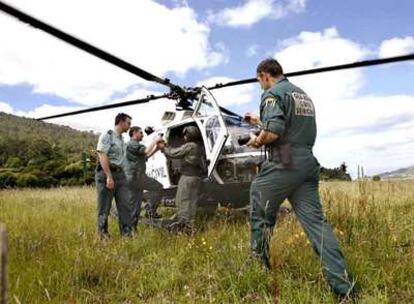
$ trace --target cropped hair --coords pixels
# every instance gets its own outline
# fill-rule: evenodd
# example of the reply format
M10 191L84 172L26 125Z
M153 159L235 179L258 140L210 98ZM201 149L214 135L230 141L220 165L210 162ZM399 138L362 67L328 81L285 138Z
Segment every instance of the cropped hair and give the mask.
M276 77L283 75L283 69L279 62L276 59L272 58L267 58L260 62L256 69L257 74L262 73L269 73L271 76Z
M129 135L131 139L134 133L142 130L141 127L135 126L131 127L129 130Z
M130 119L132 119L132 117L127 114L123 113L120 113L116 115L115 120L115 125L118 125L119 123L124 121L129 118Z

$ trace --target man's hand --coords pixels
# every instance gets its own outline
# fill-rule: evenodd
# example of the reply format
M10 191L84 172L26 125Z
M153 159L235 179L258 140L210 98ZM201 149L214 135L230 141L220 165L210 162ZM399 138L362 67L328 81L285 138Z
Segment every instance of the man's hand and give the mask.
M158 143L163 142L164 142L164 140L162 136L158 135L154 138L154 142L158 144Z
M114 188L114 181L112 176L108 176L106 182L106 186L108 189L109 190L113 190Z
M260 146L257 142L257 140L256 142L257 136L254 134L250 134L250 140L248 141L246 145L254 148L259 148Z
M259 125L261 124L260 119L258 116L252 113L249 112L244 115L244 121L249 124L252 125Z
M165 140L161 141L157 143L157 147L159 150L163 150L166 146L166 142L164 141Z
M247 144L249 146L256 148L258 148L264 145L268 145L274 143L279 137L279 135L265 130L261 130L261 132L257 136L254 134L250 134L250 139Z

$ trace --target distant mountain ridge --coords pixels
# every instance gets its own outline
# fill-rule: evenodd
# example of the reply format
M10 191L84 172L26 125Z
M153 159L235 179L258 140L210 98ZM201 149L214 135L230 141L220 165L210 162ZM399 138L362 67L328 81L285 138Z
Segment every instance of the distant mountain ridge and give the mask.
M382 178L380 179L413 179L414 181L414 166L409 166L411 167L404 168L400 168L400 169L389 172L385 172L378 175Z

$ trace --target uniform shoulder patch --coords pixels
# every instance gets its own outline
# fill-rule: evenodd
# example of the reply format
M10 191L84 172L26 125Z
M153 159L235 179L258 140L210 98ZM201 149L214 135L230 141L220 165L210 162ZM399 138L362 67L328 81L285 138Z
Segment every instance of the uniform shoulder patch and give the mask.
M264 101L264 105L267 106L274 106L277 102L277 97L273 96L269 96L265 98Z
M312 101L308 95L303 93L293 92L292 95L295 105L295 115L302 116L309 116L314 117L315 113L314 106Z

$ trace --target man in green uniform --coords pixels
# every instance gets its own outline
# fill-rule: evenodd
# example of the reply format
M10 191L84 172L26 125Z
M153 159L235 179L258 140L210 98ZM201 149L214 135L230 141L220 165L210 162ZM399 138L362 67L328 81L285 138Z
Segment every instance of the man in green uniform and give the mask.
M250 191L251 211L251 247L253 255L261 259L264 264L270 268L269 257L269 243L276 221L279 208L284 200L288 199L315 251L321 258L325 275L334 293L341 297L346 296L353 291L354 283L346 269L344 257L331 227L327 222L322 210L319 194L319 164L312 151L316 136L315 108L313 102L304 91L292 84L284 77L282 67L275 59L266 59L257 66L257 78L263 90L260 108L260 117L249 113L245 114L245 120L251 123L260 125L262 129L259 135L252 135L248 145L258 148L265 145L266 160L262 163L259 174L252 183Z
M148 216L152 218L159 218L157 210L161 200L163 187L161 183L152 178L148 177L146 173L146 160L158 151L157 143L163 141L162 137L157 137L147 148L141 142L144 136L141 127L133 126L129 131L130 140L127 144L125 169L128 183L129 190L130 206L132 206L132 227L136 230L141 209L141 205L143 192L145 190L149 191L149 203L146 207Z
M183 134L186 143L177 148L167 147L162 143L158 144L167 158L181 159L181 166L180 170L181 176L178 185L176 196L176 204L178 208L177 214L173 217L172 221L167 221L168 225L167 229L174 231L190 231L192 228L196 212L199 189L204 172L204 166L205 160L201 159L205 157L202 143L201 142L201 134L197 127L193 126L184 127Z
M98 157L98 162L95 177L97 190L98 228L98 232L102 238L109 237L108 228L108 217L111 207L113 197L115 197L119 220L119 228L122 236L131 236L131 223L130 218L131 210L129 206L128 195L128 189L125 174L123 169L125 158L125 144L123 140L122 133L126 132L130 127L131 123L131 116L120 112L115 119L115 126L113 130L109 130L100 136L97 147Z

